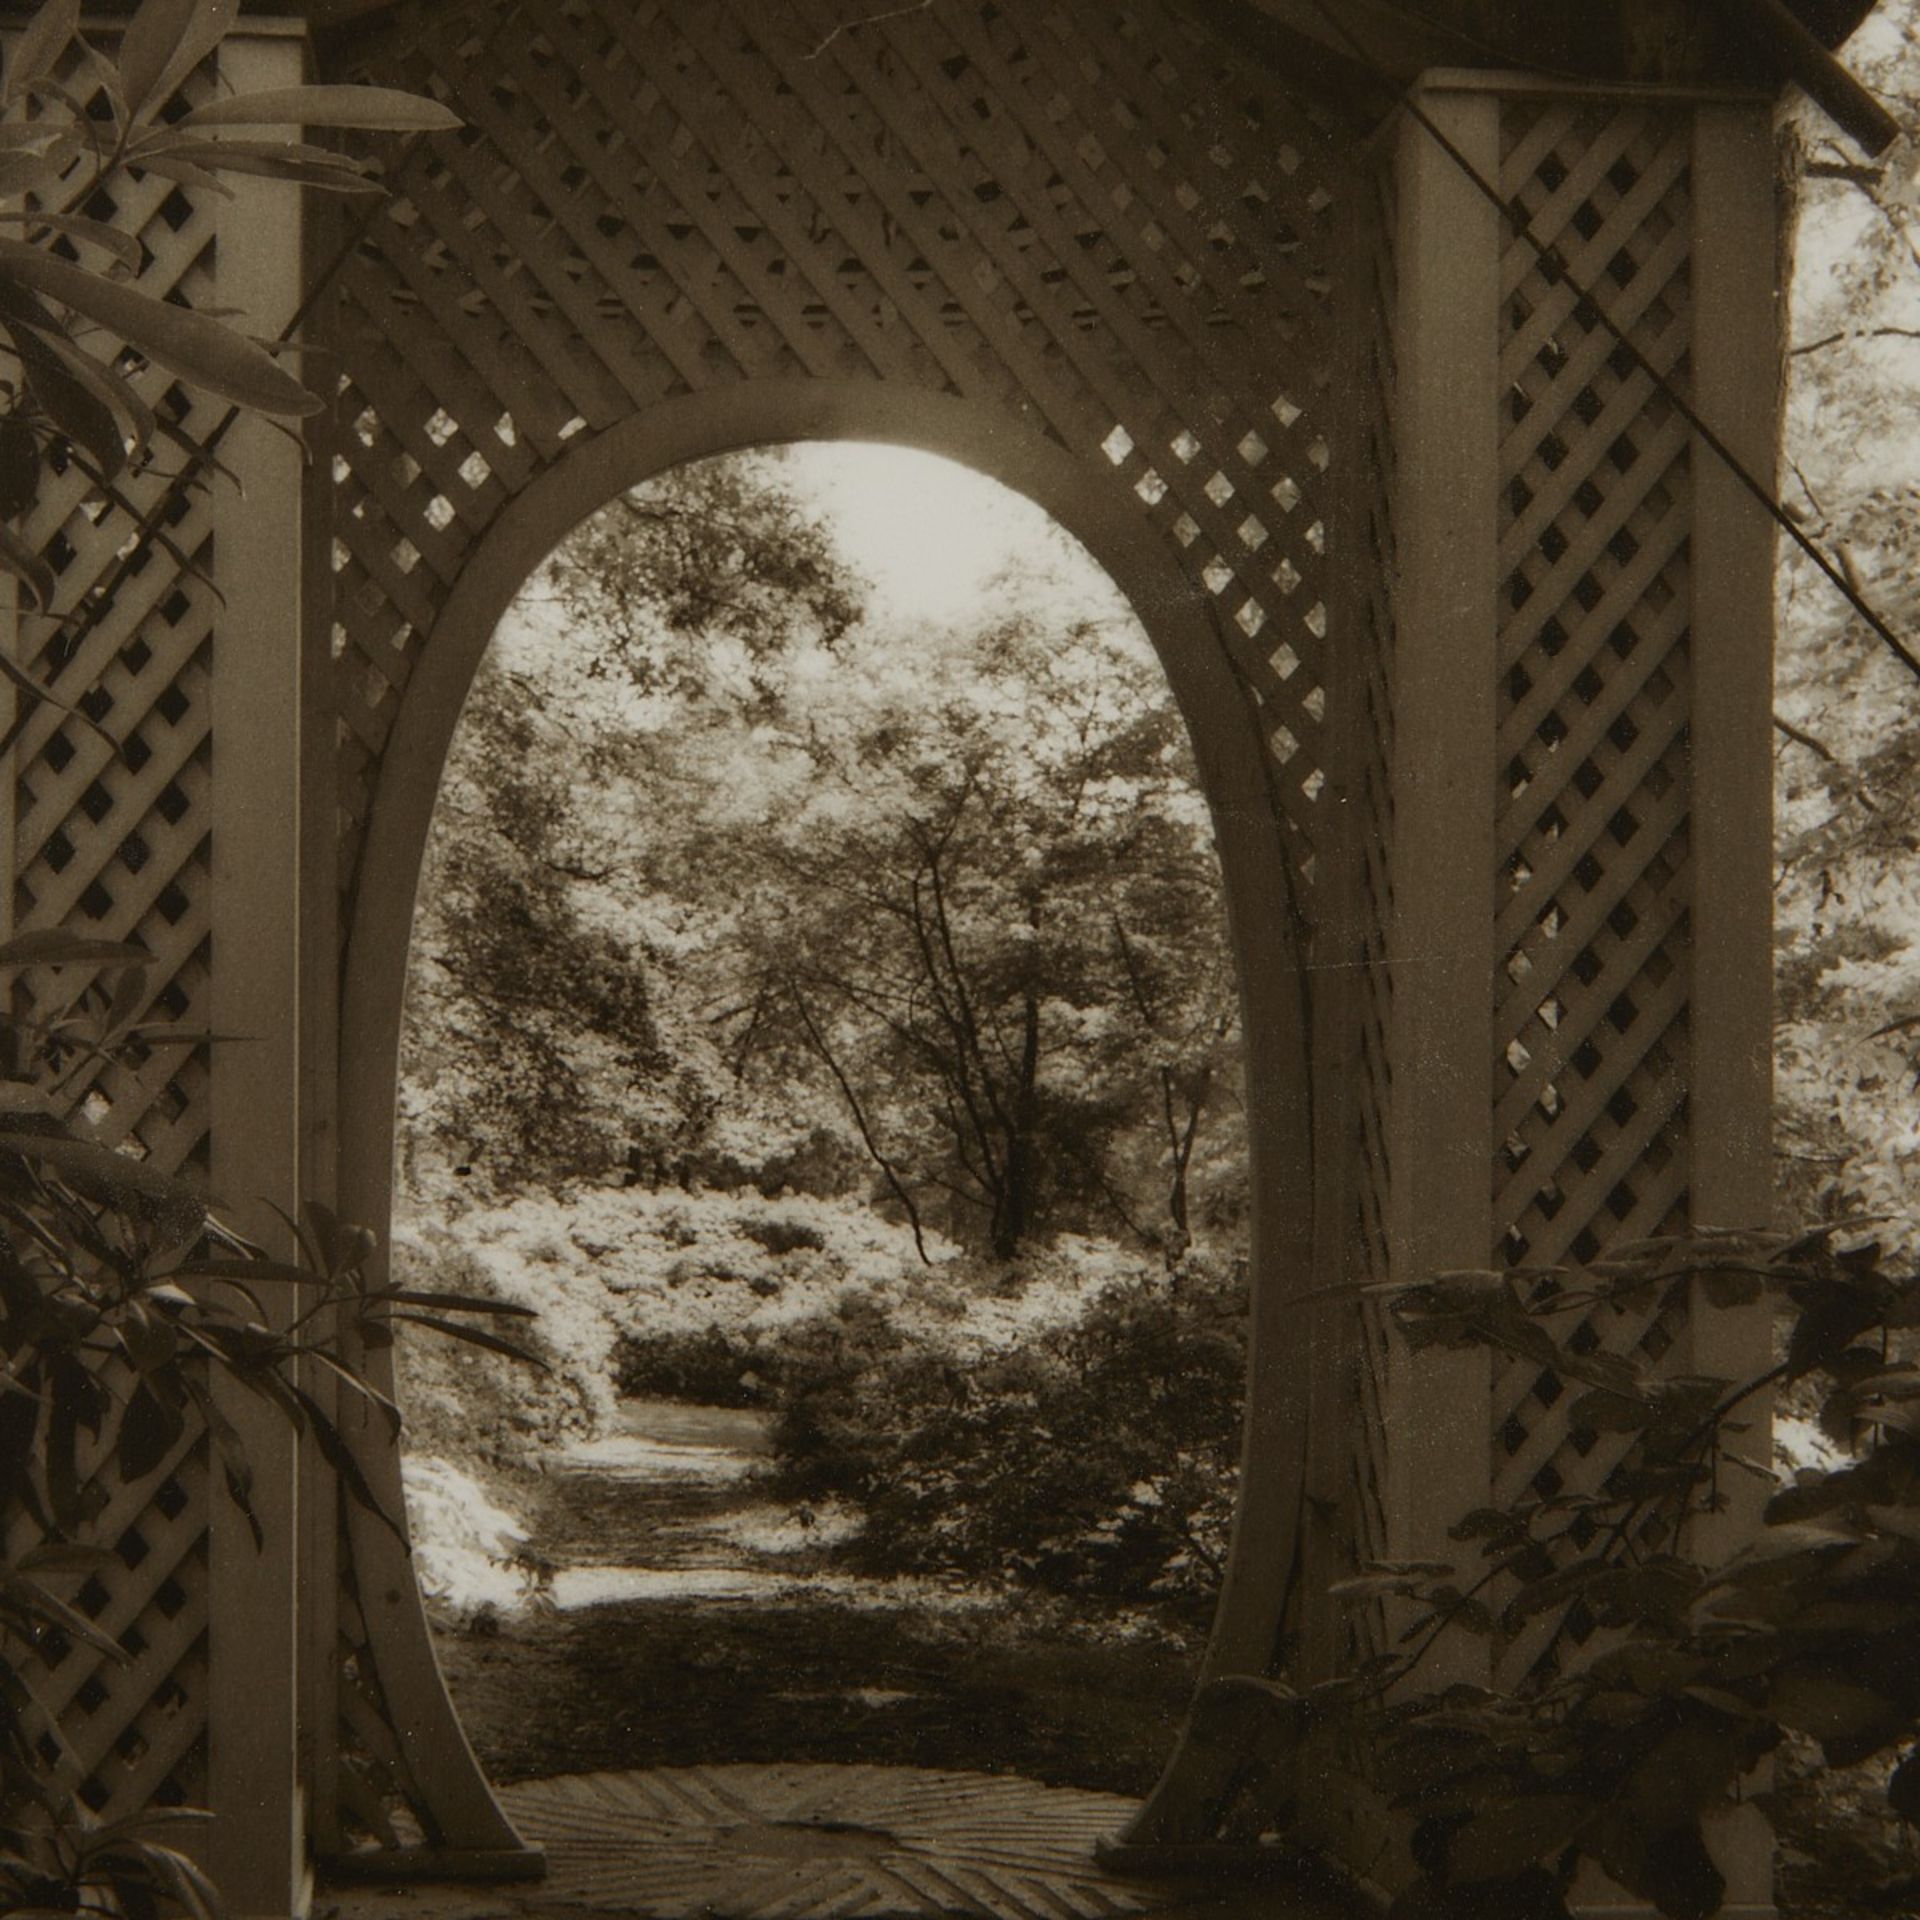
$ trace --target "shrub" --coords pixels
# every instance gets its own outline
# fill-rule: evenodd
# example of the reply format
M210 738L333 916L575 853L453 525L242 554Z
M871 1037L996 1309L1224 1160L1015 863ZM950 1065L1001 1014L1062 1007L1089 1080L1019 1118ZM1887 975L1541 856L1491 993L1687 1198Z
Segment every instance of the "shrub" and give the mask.
M669 1330L647 1334L623 1333L616 1344L614 1360L616 1386L621 1396L658 1398L718 1407L745 1408L763 1404L773 1362L754 1331L709 1326L694 1330Z
M744 1223L743 1230L751 1239L772 1255L781 1256L797 1251L823 1251L827 1243L824 1234L817 1228L803 1221L783 1216L771 1216L760 1220Z
M1246 1349L1244 1288L1240 1278L1196 1265L1171 1278L1146 1271L1106 1287L1076 1323L1053 1327L972 1364L911 1340L870 1297L792 1331L772 1366L779 1484L791 1498L851 1498L867 1512L867 1528L849 1551L868 1570L1016 1578L1058 1591L1122 1600L1166 1599L1200 1612L1215 1590L1233 1503Z

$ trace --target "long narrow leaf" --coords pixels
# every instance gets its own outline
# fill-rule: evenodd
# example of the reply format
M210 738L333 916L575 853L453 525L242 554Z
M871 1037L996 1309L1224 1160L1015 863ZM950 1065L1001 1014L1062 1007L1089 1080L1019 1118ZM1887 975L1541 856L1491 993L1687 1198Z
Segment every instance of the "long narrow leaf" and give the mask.
M144 0L123 34L118 51L118 66L128 112L138 122L162 108L186 77L217 45L238 18L238 0Z
M388 1427L390 1436L397 1439L404 1428L404 1416L396 1402L376 1389L360 1375L324 1349L313 1348L308 1350L308 1357L328 1369L358 1397L369 1402L380 1411Z
M91 377L69 366L52 339L37 334L31 329L17 324L7 330L23 365L29 387L54 428L86 452L106 480L116 479L128 460L127 437L118 411L102 390L106 377L96 369Z
M258 1259L228 1261L214 1260L194 1261L182 1266L177 1273L179 1278L251 1283L263 1281L274 1281L306 1287L324 1287L327 1283L324 1275L286 1263L276 1262L263 1257Z
M71 377L89 386L106 405L125 418L134 457L144 452L158 431L158 418L132 381L78 349L63 334L47 339L45 344L59 358ZM140 516L128 508L131 517L137 520Z
M419 1325L534 1367L543 1372L552 1371L548 1363L529 1350L483 1328L469 1326L428 1314L416 1313L397 1313L390 1316L392 1320Z
M0 192L11 197L50 187L59 177L72 158L72 147L42 151L0 151Z
M196 191L227 199L235 198L233 188L208 169L185 159L168 154L159 154L142 161L143 171L173 180Z
M51 568L42 556L9 527L0 523L0 570L16 576L29 591L35 606L49 608L56 589L56 580ZM0 655L0 671L34 701L53 700L51 696L4 655Z
M176 124L184 129L218 126L301 126L359 130L420 132L453 130L463 124L460 116L437 102L406 91L366 85L309 85L264 90L224 98L192 111Z
M82 1613L35 1581L13 1581L8 1585L32 1614L46 1623L57 1627L68 1636L119 1664L125 1665L130 1657L122 1645L99 1628Z
M83 1141L52 1138L0 1126L0 1150L10 1151L59 1172L83 1191L97 1194L157 1201L183 1208L203 1208L203 1198L187 1183L120 1152Z
M0 101L10 101L51 72L72 41L79 24L80 0L45 0L15 41L5 68L4 86L0 88Z
M0 942L0 969L71 964L152 964L154 955L142 946L81 935L62 927L26 930Z
M136 349L182 377L222 397L270 414L304 416L319 411L324 402L303 388L258 346L219 322L49 256L23 242L0 240L0 273L99 322Z
M272 143L211 142L171 152L153 161L140 163L156 171L184 165L199 169L217 179L223 173L246 175L291 183L323 191L346 192L378 192L379 183L364 166L337 155L312 156L320 151L278 146Z
M60 232L110 255L118 263L134 274L140 270L143 260L141 245L136 236L107 222L76 214L19 210L0 214L0 218L34 229Z
M435 1290L391 1288L368 1294L367 1304L390 1302L445 1311L456 1311L532 1320L538 1317L538 1310L521 1304L504 1302L482 1296L473 1296Z
M201 0L199 16L163 72L138 119L149 120L164 107L190 75L219 45L236 24L240 10L240 0Z
M247 1522L257 1548L264 1544L264 1534L251 1503L252 1471L240 1433L220 1406L215 1395L204 1379L189 1374L183 1377L182 1384L199 1410L222 1461L228 1493Z
M332 1466L353 1499L383 1523L403 1545L410 1546L404 1527L381 1503L348 1443L323 1407L306 1391L296 1386L292 1390L301 1403L324 1458Z

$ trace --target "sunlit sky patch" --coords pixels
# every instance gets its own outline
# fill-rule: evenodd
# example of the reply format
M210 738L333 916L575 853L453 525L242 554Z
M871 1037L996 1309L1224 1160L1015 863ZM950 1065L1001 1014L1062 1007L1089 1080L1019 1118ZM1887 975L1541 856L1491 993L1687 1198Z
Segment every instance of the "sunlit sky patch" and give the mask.
M803 502L820 510L851 567L870 584L869 618L882 627L964 629L1015 612L1061 623L1131 621L1131 609L1103 569L1035 502L962 464L912 448L873 442L804 442L785 449L786 476ZM564 616L535 581L504 619L495 639L498 656L511 668L570 643Z
M844 553L875 586L876 615L942 620L963 615L989 595L997 579L1009 571L1050 576L1048 585L1066 603L1105 602L1113 591L1103 572L1060 532L1046 512L1020 494L960 464L915 449L869 443L813 442L790 449L790 470L802 493L829 512Z

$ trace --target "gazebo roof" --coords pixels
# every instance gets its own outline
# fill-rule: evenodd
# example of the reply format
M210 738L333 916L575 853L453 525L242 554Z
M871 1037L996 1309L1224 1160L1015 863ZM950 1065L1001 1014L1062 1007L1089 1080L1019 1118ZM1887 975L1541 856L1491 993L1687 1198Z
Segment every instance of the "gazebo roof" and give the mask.
M1543 5L1543 0L1180 0L1184 5L1274 64L1309 63L1322 84L1376 100L1438 67L1527 70L1578 81L1712 84L1773 93L1789 80L1802 86L1850 134L1873 153L1882 150L1900 131L1890 115L1833 55L1873 9L1874 0L1588 0L1588 4Z
M1175 1L1239 40L1254 56L1292 67L1317 84L1366 103L1434 68L1519 69L1594 81L1709 83L1770 91L1797 81L1867 148L1878 151L1894 136L1895 124L1832 55L1871 12L1875 0L1561 0L1220 0ZM348 31L395 9L395 0L254 0L248 11L304 16L321 33ZM891 16L881 0L830 0L829 13L849 24ZM746 0L775 10L784 11L785 0ZM450 8L466 0L437 0Z
M1326 8L1316 0L1213 0L1220 9L1259 13L1313 41L1350 52L1328 15L1334 12L1370 55L1406 79L1433 66L1551 67L1596 77L1643 78L1676 68L1712 56L1719 72L1728 61L1753 73L1752 0L1585 0L1585 4L1555 6L1539 0L1335 0ZM1828 49L1840 45L1872 10L1873 0L1784 0L1786 8ZM324 30L392 9L395 0L263 0L247 10L302 15ZM879 11L871 0L837 0L849 21Z
M1845 41L1873 9L1869 0L1689 0L1591 0L1585 5L1547 5L1538 0L1219 0L1228 10L1259 14L1283 29L1354 59L1362 48L1367 61L1406 81L1433 67L1499 66L1603 79L1664 80L1736 79L1745 82L1787 77L1768 56L1778 48L1779 15L1786 15L1829 51Z

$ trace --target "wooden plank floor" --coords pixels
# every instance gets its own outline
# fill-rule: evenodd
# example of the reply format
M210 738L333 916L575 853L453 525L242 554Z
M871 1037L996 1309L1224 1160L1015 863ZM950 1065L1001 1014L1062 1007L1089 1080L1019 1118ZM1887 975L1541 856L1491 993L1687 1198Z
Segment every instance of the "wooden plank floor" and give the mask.
M500 1796L524 1837L547 1853L545 1880L522 1886L358 1888L323 1899L317 1911L328 1920L544 1920L589 1914L633 1916L633 1920L1114 1920L1257 1914L1267 1920L1309 1913L1277 1892L1229 1894L1185 1882L1124 1879L1103 1871L1094 1856L1097 1842L1118 1835L1136 1805L1131 1800L1006 1777L880 1766L732 1765L564 1776L505 1787Z

